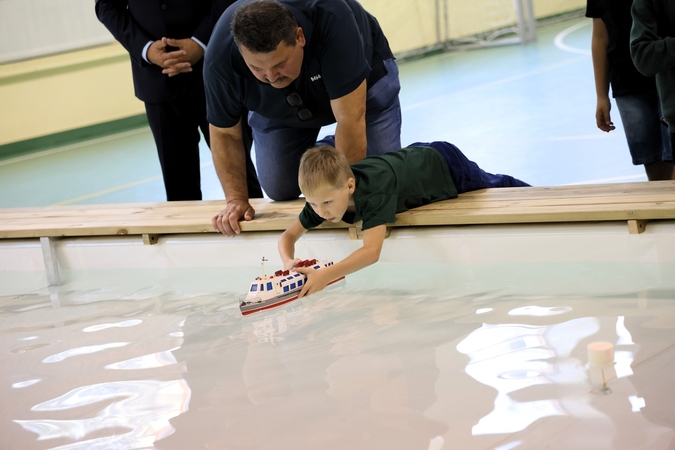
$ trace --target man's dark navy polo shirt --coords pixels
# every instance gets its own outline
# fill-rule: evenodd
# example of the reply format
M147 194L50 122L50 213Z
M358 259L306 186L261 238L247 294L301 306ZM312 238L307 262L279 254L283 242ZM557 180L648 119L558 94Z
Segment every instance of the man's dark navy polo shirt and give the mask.
M240 0L230 6L220 18L214 30L207 49L204 66L208 121L217 127L228 128L237 124L244 110L253 111L282 125L299 128L316 128L336 122L329 102L352 92L367 78L369 87L386 74L382 60L394 58L387 41L376 19L355 0L278 0L289 8L303 30L306 42L300 76L286 89L278 89L257 80L246 65L230 32L230 26L235 10L248 0ZM291 107L286 100L287 94L297 90L305 106L313 113L314 119L303 121L297 117L298 107Z

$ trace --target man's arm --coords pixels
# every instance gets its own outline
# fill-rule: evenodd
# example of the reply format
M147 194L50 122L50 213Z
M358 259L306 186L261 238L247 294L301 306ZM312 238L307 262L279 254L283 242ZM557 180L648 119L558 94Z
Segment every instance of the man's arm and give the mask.
M129 12L127 0L96 0L95 7L95 11L99 20L111 33L116 40L127 50L134 61L141 65L149 64L142 57L143 50L148 42L155 42L155 39L146 32L133 18Z
M630 50L633 61L637 69L646 76L653 76L659 73L675 67L675 37L666 37L662 38L657 34L658 24L657 15L653 5L654 0L634 0L632 9L633 22L631 32Z
M593 18L592 45L592 56L594 72L596 94L597 98L596 115L595 113L597 127L603 131L608 132L615 129L611 121L610 113L611 105L609 97L609 67L607 55L607 48L609 40L607 29L604 21L600 18Z
M386 233L386 225L380 225L375 227L368 229L363 232L363 247L355 251L343 260L331 266L317 270L310 268L296 268L295 270L307 276L307 282L298 296L301 297L323 290L327 284L336 279L362 269L378 261L381 251Z
M331 107L337 122L336 132L335 136L336 148L345 155L349 163L352 164L365 158L367 149L366 126L365 116L366 114L366 81L364 80L359 87L350 93L331 101Z
M241 121L232 128L219 128L210 124L210 134L211 150L216 171L224 191L227 202L227 207L211 220L216 231L232 237L240 233L239 220L244 219L248 221L253 219L255 212L248 201L248 193L246 177L246 156L242 134Z

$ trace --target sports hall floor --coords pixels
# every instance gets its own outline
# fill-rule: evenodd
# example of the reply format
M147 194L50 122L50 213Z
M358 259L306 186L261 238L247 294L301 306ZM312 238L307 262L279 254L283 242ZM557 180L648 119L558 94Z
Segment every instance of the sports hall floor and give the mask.
M445 140L455 144L487 171L510 174L537 186L590 183L646 181L642 167L632 165L616 107L612 118L618 129L606 135L595 127L595 97L590 47L591 23L589 19L579 18L539 28L537 41L529 44L487 48L447 53L400 63L401 97L403 116L402 142L404 146L417 141ZM159 165L150 131L143 128L86 142L7 159L0 160L0 208L58 205L164 201L164 194ZM224 198L214 170L208 147L202 142L202 190L206 200Z

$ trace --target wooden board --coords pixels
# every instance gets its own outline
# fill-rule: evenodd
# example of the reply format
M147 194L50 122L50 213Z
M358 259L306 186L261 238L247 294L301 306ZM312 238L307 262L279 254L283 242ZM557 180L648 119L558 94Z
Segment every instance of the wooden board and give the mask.
M675 181L547 187L490 189L463 194L456 199L431 204L399 214L393 226L439 226L483 224L577 222L675 219ZM56 237L61 236L149 235L196 233L214 233L211 218L226 206L225 201L202 201L198 202L172 202L26 208L0 209L0 238ZM255 220L240 223L243 232L284 230L299 213L305 202L301 199L288 202L279 202L257 199L251 202L256 212ZM347 223L325 224L319 228L349 228Z

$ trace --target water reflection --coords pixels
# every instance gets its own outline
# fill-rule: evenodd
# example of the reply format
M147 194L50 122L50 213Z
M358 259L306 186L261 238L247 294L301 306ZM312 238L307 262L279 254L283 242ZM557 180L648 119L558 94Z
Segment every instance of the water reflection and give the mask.
M114 348L118 348L126 346L130 344L130 342L114 342L111 343L74 348L48 357L43 360L44 363L53 363L60 362L68 358L76 356L91 354Z
M14 383L12 384L12 388L18 389L20 388L24 388L38 383L43 380L39 379L31 379L33 380L28 380L21 382Z
M112 370L134 370L154 368L171 365L178 363L172 352L179 349L181 347L177 347L166 351L150 354L111 364L105 366L105 369Z
M625 317L620 315L617 319L616 329L616 333L618 337L617 345L630 345L634 344L632 337L625 325Z
M123 429L128 431L123 433L124 448L148 448L156 441L173 433L174 429L168 421L187 410L191 392L185 380L158 381L154 380L140 380L103 383L80 387L58 397L33 406L30 410L42 412L70 410L106 401L111 403L93 417L79 420L52 420L46 419L24 420L13 420L25 429L38 435L38 440L45 440L63 438L78 440L84 439L88 435L104 429ZM120 440L120 436L111 436L107 438L98 438L91 441L85 440L80 442L75 446L66 446L58 448L116 448L112 444Z
M531 401L516 401L509 394L535 386L554 383L549 377L555 373L555 377L570 380L578 379L583 376L580 366L572 361L564 361L579 341L596 332L599 328L598 321L593 318L584 318L547 326L537 326L518 324L485 324L473 332L457 345L457 350L471 358L464 371L474 379L497 390L493 410L472 427L472 435L512 433L523 430L541 418L566 414L559 401L555 399L546 399ZM529 311L542 312L537 306ZM555 345L562 342L562 335L566 345Z
M533 305L529 305L531 306L520 307L512 310L507 313L511 316L527 316L542 317L562 314L571 311L571 308L567 307L544 307Z
M124 328L139 325L144 321L137 319L133 320L128 320L120 322L114 323L99 324L97 325L89 326L83 329L83 332L93 332L100 331L111 328Z
M161 298L79 305L69 299L60 310L34 309L15 314L2 323L11 376L3 395L5 423L15 430L17 444L6 446L0 435L0 448L120 449L157 447L167 450L197 448L298 448L299 435L313 448L392 449L491 448L495 449L538 448L578 434L594 448L623 448L612 443L634 432L667 437L673 414L658 410L650 376L644 376L642 387L634 383L636 366L675 339L674 327L654 326L654 316L666 317L652 300L646 313L632 299L523 297L478 288L468 293L461 284L453 293L358 288L350 281L349 290L326 291L286 307L242 318L223 295L189 297L175 292ZM616 344L616 373L624 378L612 378L612 396L594 396L586 364L585 345L592 340L608 340ZM550 448L581 448L571 439ZM672 384L664 374L658 386ZM631 422L620 422L623 413Z
M35 434L38 441L49 441L48 448L69 449L111 449L152 448L155 442L173 434L176 428L169 422L187 411L192 394L189 384L182 376L187 369L186 361L177 359L174 353L182 347L185 316L162 312L164 305L155 298L137 302L120 301L73 307L70 300L58 310L31 309L12 317L2 325L17 331L4 341L16 355L12 361L11 390L0 391L4 399L6 420L5 427L11 422L15 423L11 446L0 434L0 448L35 448ZM30 323L33 330L22 332L21 323Z

